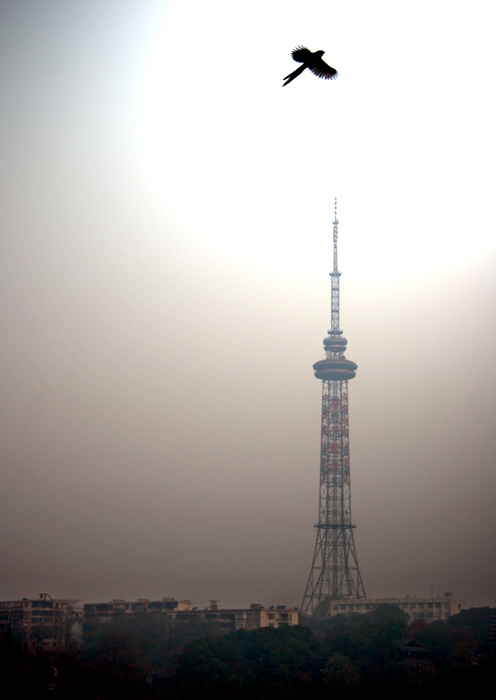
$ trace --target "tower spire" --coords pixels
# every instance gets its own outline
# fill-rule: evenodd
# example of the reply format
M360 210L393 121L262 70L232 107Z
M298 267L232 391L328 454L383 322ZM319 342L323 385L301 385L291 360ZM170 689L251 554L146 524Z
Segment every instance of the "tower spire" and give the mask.
M356 376L357 364L345 358L347 342L339 327L339 278L337 250L338 234L337 203L335 198L333 230L333 269L331 273L331 327L324 341L325 358L313 365L315 376L322 381L321 459L320 468L319 519L315 526L317 534L311 570L302 602L302 609L320 618L329 615L331 600L353 597L359 598L366 596L358 565L353 534L354 526L351 521L348 401L348 381Z
M339 329L339 294L340 290L339 279L341 273L338 270L338 250L337 246L338 242L338 226L339 222L337 216L337 199L335 196L334 205L333 240L333 270L329 273L331 277L331 328L329 333L342 333Z
M338 272L337 265L337 254L338 232L338 227L339 221L337 218L337 197L335 197L334 204L334 210L333 233L333 238L334 250L333 261L334 263L333 268L333 272Z

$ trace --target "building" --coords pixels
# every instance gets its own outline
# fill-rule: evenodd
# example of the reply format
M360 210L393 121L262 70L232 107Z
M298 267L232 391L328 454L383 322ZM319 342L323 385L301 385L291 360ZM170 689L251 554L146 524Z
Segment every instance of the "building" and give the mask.
M192 607L191 602L187 600L179 601L172 598L164 598L160 601L151 601L147 599L139 599L134 602L130 602L118 599L108 603L84 604L84 625L93 628L108 625L128 615L147 614L165 615L172 623L188 623L200 620L214 624L223 631L234 631L240 629L252 630L263 627L271 627L275 628L298 625L300 612L296 609L288 609L285 605L271 606L267 608L260 604L252 604L249 609L241 608L231 608L225 609L214 600L209 607L202 609Z
M26 599L0 602L0 633L10 633L17 640L31 648L42 648L46 650L65 648L73 625L80 618L75 606L78 601L70 600L52 599L47 593L39 594L39 599L32 600Z
M340 273L338 269L338 230L337 205L335 199L335 215L333 225L333 269L331 273L331 309L330 328L324 342L325 358L313 365L315 376L322 381L321 455L320 468L319 518L316 526L316 542L311 569L302 602L302 610L322 619L328 615L331 602L352 598L365 598L365 591L358 565L355 547L351 514L350 465L348 405L348 381L355 377L357 364L345 358L347 342L340 328Z
M411 621L422 619L429 623L438 620L446 620L458 613L464 608L464 601L445 596L426 598L420 598L413 594L402 598L355 598L332 600L329 606L327 617L334 617L341 614L347 615L351 613L367 613L385 604L397 606L409 615Z
M299 611L296 609L289 609L283 605L272 606L266 608L260 604L251 604L249 609L224 609L217 604L212 604L209 609L198 611L195 614L202 619L212 622L216 622L222 627L232 630L245 629L250 631L258 628L269 627L278 628L298 625L299 619Z
M179 612L191 610L191 602L188 600L179 601L173 598L164 598L160 601L150 601L149 599L141 598L131 603L121 599L114 599L108 603L84 604L84 620L87 621L93 618L98 619L100 623L112 622L112 619L120 616L141 613L160 613L174 616Z

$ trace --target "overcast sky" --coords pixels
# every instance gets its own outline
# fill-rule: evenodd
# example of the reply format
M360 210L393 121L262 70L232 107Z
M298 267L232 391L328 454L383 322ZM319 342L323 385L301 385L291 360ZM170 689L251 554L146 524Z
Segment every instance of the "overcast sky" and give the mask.
M248 606L250 602L300 604L311 566L318 509L321 388L313 373L329 324L333 199L338 196L341 326L348 341L347 357L359 365L350 387L352 505L357 553L367 595L390 596L451 592L477 606L496 600L496 377L495 46L493 2L280 0L1 0L0 5L1 156L1 252L0 256L1 418L0 599L36 596L40 592L87 601L165 596ZM337 81L324 81L307 72L283 89L283 78L297 67L290 52L298 44L327 51L324 59L340 72Z

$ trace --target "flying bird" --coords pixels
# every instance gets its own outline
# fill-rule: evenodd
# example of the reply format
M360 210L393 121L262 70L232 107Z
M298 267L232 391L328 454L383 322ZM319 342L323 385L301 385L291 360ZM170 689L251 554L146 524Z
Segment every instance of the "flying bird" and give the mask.
M285 86L301 74L308 67L316 76L326 79L333 79L338 76L338 72L333 68L324 62L322 58L325 52L321 51L312 52L303 46L297 46L292 52L292 58L297 62L303 64L293 72L284 78L285 81L283 86Z

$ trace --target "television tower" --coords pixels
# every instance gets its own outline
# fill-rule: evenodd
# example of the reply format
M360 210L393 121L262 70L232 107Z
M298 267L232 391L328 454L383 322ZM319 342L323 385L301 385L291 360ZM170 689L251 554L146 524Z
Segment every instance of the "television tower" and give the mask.
M348 344L339 327L339 278L337 250L338 234L337 203L335 198L335 215L333 225L333 269L331 273L331 327L324 341L325 357L313 365L315 376L322 381L322 410L319 514L315 549L310 574L302 602L302 610L322 619L328 614L332 600L347 598L365 598L365 591L358 565L353 533L354 526L351 518L348 403L348 381L356 376L357 364L345 358L344 353Z

